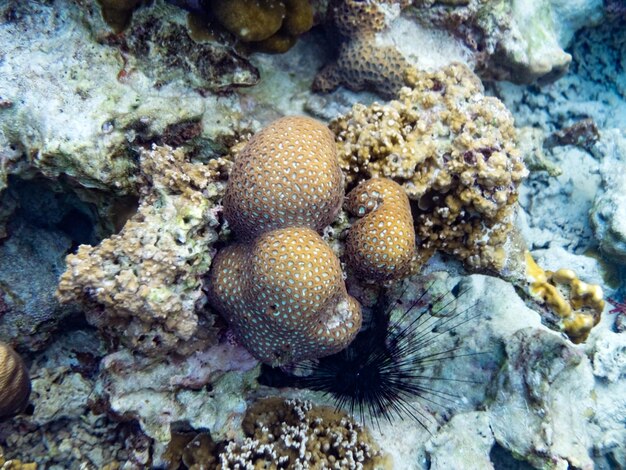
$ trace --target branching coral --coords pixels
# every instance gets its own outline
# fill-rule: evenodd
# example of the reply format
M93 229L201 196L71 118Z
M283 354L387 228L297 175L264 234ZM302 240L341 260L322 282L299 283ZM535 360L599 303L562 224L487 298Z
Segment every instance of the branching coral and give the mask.
M58 289L58 298L64 302L76 301L83 305L88 321L129 348L151 355L163 355L173 350L180 354L188 354L216 341L211 328L214 319L201 314L205 300L200 283L200 276L207 272L212 259L211 245L218 238L214 228L218 225L215 213L215 202L223 193L223 183L218 181L221 161L217 160L208 165L187 162L184 152L166 147L156 147L141 154L141 173L143 184L138 211L126 224L120 233L110 237L97 246L80 245L77 253L67 257L67 270L61 277Z
M462 259L471 267L501 270L506 260L505 246L511 231L518 186L527 172L515 146L516 135L511 115L497 99L484 96L480 81L463 65L453 65L436 72L417 72L407 75L412 88L402 89L399 99L384 105L376 103L368 107L356 104L350 113L331 122L330 127L336 134L340 164L350 184L368 177L388 177L399 183L418 206L416 221L418 254L423 260L438 249Z
M599 322L605 305L602 288L598 285L588 284L582 281L577 277L575 272L569 269L560 269L556 271L545 271L537 265L528 251L526 255L527 273L530 283L530 292L539 299L557 316L558 322L557 326L575 343L580 343L586 340L592 328Z
M333 136L326 126L310 118L294 116L277 120L255 135L238 156L231 172L224 200L224 215L237 234L244 239L252 239L260 233L277 228L298 226L309 227L318 231L331 223L340 209L343 199L343 176L336 159L336 150Z
M20 412L27 406L31 390L31 385L27 369L21 357L6 343L0 342L0 419L8 417ZM3 456L0 451L0 458Z
M297 400L284 400L280 398L268 398L257 401L249 408L244 419L243 426L246 438L242 443L229 443L220 456L220 468L244 468L307 469L328 468L357 469L391 468L389 460L383 455L366 430L357 424L343 412L323 407L314 407L308 402Z
M402 278L408 274L415 254L415 234L409 201L402 187L391 180L383 178L374 178L361 184L347 195L346 209L352 214L362 218L356 221L349 230L346 242L346 254L348 263L359 277L371 280L383 281Z

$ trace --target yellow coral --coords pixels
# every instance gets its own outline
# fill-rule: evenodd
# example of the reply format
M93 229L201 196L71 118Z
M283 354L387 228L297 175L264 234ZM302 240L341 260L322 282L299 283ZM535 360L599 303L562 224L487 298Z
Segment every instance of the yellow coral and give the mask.
M401 186L391 180L382 178L375 178L364 182L348 194L346 208L352 214L362 218L356 221L350 229L346 242L346 254L348 263L358 276L370 280L384 281L401 278L409 274L411 263L415 255L415 235L408 197Z
M24 463L21 461L16 459L12 459L8 460L5 458L3 449L0 446L0 470L37 470L37 464L33 463Z
M580 343L585 341L591 330L600 320L605 304L603 297L603 292L600 286L583 282L576 276L575 272L569 269L560 269L556 271L544 271L534 260L528 251L526 257L527 273L530 283L530 292L537 297L553 312L557 314L561 321L561 326L563 330L574 343Z
M6 343L0 342L0 419L11 416L22 411L27 405L31 390L31 385L27 369L21 357Z
M418 255L424 259L438 249L464 260L470 267L500 271L505 265L507 253L504 248L512 231L512 219L517 199L517 188L527 172L514 144L516 136L512 117L501 102L494 98L484 96L481 82L467 67L456 64L435 72L418 72L406 75L411 88L403 88L398 99L387 104L355 105L351 112L332 121L329 127L336 133L339 162L351 184L365 178L391 178L402 186L410 198L417 202L416 221Z

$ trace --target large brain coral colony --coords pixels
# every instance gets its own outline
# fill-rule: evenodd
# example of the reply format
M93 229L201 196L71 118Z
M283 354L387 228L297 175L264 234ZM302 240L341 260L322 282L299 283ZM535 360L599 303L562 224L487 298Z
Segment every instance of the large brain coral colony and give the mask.
M361 309L357 301L348 295L343 280L339 260L317 232L332 222L340 208L343 198L343 177L336 158L334 139L328 128L314 120L302 117L286 117L275 122L253 137L238 157L232 170L224 199L224 215L242 241L221 251L214 262L209 279L209 298L229 322L242 342L259 360L272 365L286 364L298 360L325 356L342 350L354 337L361 327Z

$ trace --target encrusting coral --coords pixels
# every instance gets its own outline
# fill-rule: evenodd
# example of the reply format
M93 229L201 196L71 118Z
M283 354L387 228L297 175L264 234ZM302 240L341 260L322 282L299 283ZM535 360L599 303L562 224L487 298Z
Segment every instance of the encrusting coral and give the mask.
M360 278L379 281L398 279L406 276L409 272L415 253L415 233L409 200L402 187L393 181L385 178L374 178L361 183L347 195L346 209L355 216L360 217L349 230L346 242L346 255L348 264Z
M261 235L251 244L237 244L219 251L212 268L209 289L211 302L226 318L248 350L260 361L273 365L281 365L304 359L314 358L332 354L344 348L354 338L361 325L361 309L357 301L347 294L338 258L318 234L309 228L292 228L272 230Z
M306 117L285 117L274 122L251 138L235 160L224 199L224 216L242 241L219 252L210 272L207 289L212 303L227 319L244 345L261 361L274 366L329 355L342 349L354 338L361 325L361 309L357 301L347 294L339 260L317 232L333 221L343 201L343 175L337 163L333 136L323 124Z
M31 384L27 369L21 357L6 343L0 342L0 419L9 417L23 411L28 403L31 390Z
M217 341L212 327L213 317L202 314L205 298L201 288L201 276L208 271L212 258L211 246L217 239L215 206L224 189L224 183L219 181L221 160L213 160L209 165L188 162L183 151L164 146L143 151L140 158L141 175L143 182L138 211L126 224L119 234L112 235L96 246L81 245L76 254L67 256L67 269L60 279L57 295L62 302L77 302L82 304L88 321L130 349L150 355L164 355L171 351L181 354L189 354Z
M467 67L456 64L435 72L417 72L407 75L411 88L403 88L398 99L385 104L355 105L352 111L330 123L331 130L336 134L340 165L346 174L348 183L353 183L368 177L389 177L402 186L410 198L417 201L418 209L415 222L417 232L418 258L425 260L438 249L464 260L471 268L502 270L509 254L504 248L513 229L512 222L520 182L528 174L516 147L516 135L512 116L497 98L484 97L481 82Z
M130 23L132 17L133 11L139 7L145 0L98 0L98 2L101 6L102 16L106 23L117 33L119 33L126 29Z
M318 231L331 223L337 215L343 201L344 178L337 162L334 136L324 124L309 118L294 116L277 120L253 136L238 156L231 171L224 199L224 216L240 238L250 240L263 232L277 228L298 226L311 228Z
M551 311L557 315L558 325L574 343L580 343L586 340L592 328L599 323L605 305L602 288L598 285L585 283L578 278L575 272L569 269L560 269L556 271L546 271L536 264L531 255L527 251L526 256L527 273L530 284L530 293L541 300Z
M235 468L309 469L334 468L361 470L391 468L390 459L382 453L367 431L342 412L325 407L314 407L308 402L300 400L285 400L281 398L268 398L259 400L249 407L242 425L246 438L242 443L230 442L220 455L220 469Z

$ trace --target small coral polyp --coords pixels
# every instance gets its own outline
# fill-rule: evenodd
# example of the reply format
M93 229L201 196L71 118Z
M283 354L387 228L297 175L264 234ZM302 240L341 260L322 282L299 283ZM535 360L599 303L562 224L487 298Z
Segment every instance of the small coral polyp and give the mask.
M224 214L240 241L218 253L209 276L208 297L233 328L242 344L260 361L275 366L305 359L317 358L335 353L346 347L359 331L361 324L361 308L357 301L347 294L339 260L317 232L333 221L343 201L343 177L337 161L334 139L327 127L313 119L302 117L285 117L271 124L253 137L237 158L230 175L224 201Z

